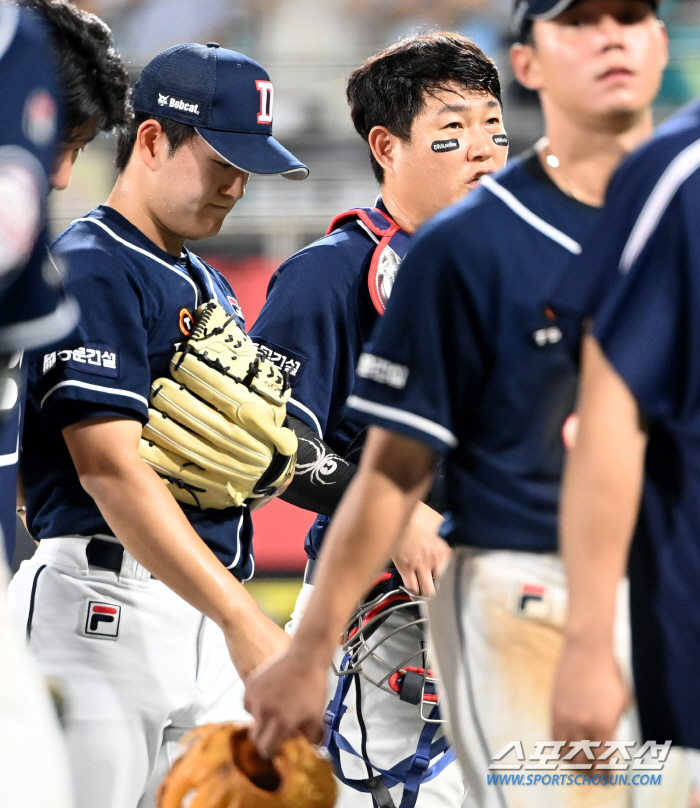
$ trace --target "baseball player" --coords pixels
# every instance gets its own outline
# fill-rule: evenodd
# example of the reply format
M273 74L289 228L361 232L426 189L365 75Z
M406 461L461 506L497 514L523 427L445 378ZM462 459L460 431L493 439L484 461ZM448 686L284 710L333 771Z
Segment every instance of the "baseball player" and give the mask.
M129 85L128 76L114 48L110 31L99 18L61 0L24 0L21 5L41 16L51 41L52 53L29 49L22 55L28 66L23 66L20 80L3 83L3 92L25 100L14 118L9 112L12 108L9 98L4 106L3 124L15 126L34 149L41 150L50 186L58 191L67 187L72 166L79 152L101 131L108 131L127 122ZM0 316L0 351L7 351L18 390L17 400L0 427L0 519L8 558L11 563L15 542L17 476L26 369L20 351L39 347L67 335L75 325L76 303L59 292L60 278L47 257L47 237L45 233L35 247L36 252L25 274L14 278ZM55 101L31 84L33 60L45 56L56 60L60 85L61 114L59 119ZM13 228L11 216L21 218L30 231L29 210L15 203L5 209L8 231ZM54 281L50 287L44 282L42 273Z
M154 379L168 376L171 356L190 334L196 309L208 300L232 322L243 323L235 296L223 277L184 247L185 240L212 237L244 192L251 171L303 179L309 171L271 136L273 89L265 69L249 58L212 44L182 44L160 54L145 67L133 90L134 121L120 134L117 150L118 180L107 202L73 223L55 242L53 254L71 264L66 288L81 304L81 343L51 349L31 364L23 452L29 530L41 542L35 556L22 566L10 585L10 597L25 621L27 637L44 673L61 681L69 708L65 727L78 808L129 808L152 805L154 790L168 765L171 743L192 725L243 716L241 678L286 642L286 634L260 611L241 583L253 575L250 511L247 505L220 509L179 506L159 476L138 455L142 426L149 418L149 390Z
M287 416L300 441L295 478L282 498L319 513L305 541L309 564L290 629L294 632L313 588L313 569L332 515L355 472L364 434L362 425L346 413L345 402L355 386L355 366L376 322L384 312L395 274L414 231L437 211L461 198L476 186L480 178L505 166L508 140L503 128L499 80L494 64L470 40L455 34L436 33L404 39L370 59L350 75L346 92L357 131L369 145L371 165L382 192L374 207L351 210L334 218L327 236L288 259L273 276L265 304L250 334L271 359L290 372L293 388ZM346 780L369 793L346 794L349 805L370 805L381 796L401 805L406 786L398 784L384 794L385 783L375 775L415 756L425 724L420 716L424 705L409 701L408 689L392 694L357 675L343 701L348 711L338 725L339 731L365 759L336 755L336 763ZM442 517L431 507L421 504L394 563L408 589L418 594L433 595L433 578L447 561L449 547L436 533ZM450 766L419 788L418 806L460 806L464 790L458 765ZM415 616L408 610L390 617L373 633L372 644L391 633L395 665L417 654L421 639L410 635Z
M697 338L694 325L698 279L697 229L700 182L700 103L695 103L665 124L655 139L626 162L612 183L605 210L615 212L615 223L585 245L581 258L591 270L576 283L573 273L554 297L553 304L580 317L593 317L593 330L584 338L580 425L576 446L568 461L562 498L562 547L571 589L565 643L554 690L554 731L559 739L608 741L629 696L612 651L611 599L620 578L629 570L634 683L644 739L700 750L700 725L697 718L700 680L694 663L699 637L697 618L698 479L695 434L698 412L695 390ZM694 753L696 785L700 771Z
M46 262L45 209L49 174L52 168L58 131L59 96L50 59L50 46L35 15L13 4L0 2L0 211L0 447L1 528L6 537L14 538L15 516L14 497L19 438L19 415L23 379L19 368L21 349L34 339L43 340L64 336L75 324L75 313L45 281L41 271ZM56 716L45 685L15 629L7 609L6 589L9 576L6 561L0 552L0 780L3 805L9 808L41 808L49 804L62 808L70 808L71 798L67 759Z
M511 54L518 81L539 92L545 114L547 137L496 177L482 177L479 190L437 217L416 236L402 265L389 307L358 364L358 384L348 402L348 417L373 423L358 474L335 515L316 574L316 589L288 654L250 685L248 699L261 751L268 752L293 728L317 729L321 700L312 692L352 603L390 554L413 511L431 485L435 460L444 456L448 515L440 533L457 549L427 609L455 747L469 787L466 804L474 807L629 805L630 788L619 782L603 789L585 785L520 786L489 778L489 767L500 762L502 750L522 745L523 754L505 765L551 767L551 747L539 745L550 737L549 710L552 676L561 644L566 602L564 570L556 549L557 496L564 451L562 429L575 404L576 369L563 344L561 327L546 308L546 293L594 226L611 173L624 155L652 132L650 107L666 60L666 39L652 3L639 0L582 0L578 2L520 1L515 8L516 43ZM684 805L685 796L654 794L654 804ZM304 658L304 689L291 698ZM621 613L619 651L624 654L626 620Z

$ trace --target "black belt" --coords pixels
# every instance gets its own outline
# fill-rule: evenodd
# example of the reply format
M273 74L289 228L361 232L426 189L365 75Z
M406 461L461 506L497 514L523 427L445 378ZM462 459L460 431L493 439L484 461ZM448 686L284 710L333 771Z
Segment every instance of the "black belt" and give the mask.
M91 537L86 547L86 553L88 565L119 573L121 572L124 551L124 547L117 543L95 537Z

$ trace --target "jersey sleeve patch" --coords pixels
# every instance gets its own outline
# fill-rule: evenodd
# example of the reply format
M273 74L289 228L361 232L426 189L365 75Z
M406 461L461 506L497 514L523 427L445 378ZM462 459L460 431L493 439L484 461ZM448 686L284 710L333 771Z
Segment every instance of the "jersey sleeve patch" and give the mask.
M42 365L42 377L58 367L75 369L85 373L89 373L115 379L119 379L119 353L117 349L110 346L91 343L86 343L85 345L75 349L65 349L44 354Z
M258 347L263 356L270 362L283 371L287 373L289 383L292 388L297 385L308 361L306 357L301 354L282 347L261 337L256 336L252 337L253 341Z
M360 356L356 372L358 377L368 379L377 383L389 386L398 390L404 389L408 380L409 367L366 352Z

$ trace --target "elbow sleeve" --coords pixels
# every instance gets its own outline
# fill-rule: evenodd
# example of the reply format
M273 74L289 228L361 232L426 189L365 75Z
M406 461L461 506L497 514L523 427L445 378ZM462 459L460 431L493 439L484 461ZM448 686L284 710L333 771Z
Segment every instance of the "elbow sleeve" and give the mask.
M290 485L280 498L298 507L328 516L332 515L340 501L357 469L357 465L347 461L334 452L311 428L299 419L289 415L285 424L296 433L299 445L294 477Z

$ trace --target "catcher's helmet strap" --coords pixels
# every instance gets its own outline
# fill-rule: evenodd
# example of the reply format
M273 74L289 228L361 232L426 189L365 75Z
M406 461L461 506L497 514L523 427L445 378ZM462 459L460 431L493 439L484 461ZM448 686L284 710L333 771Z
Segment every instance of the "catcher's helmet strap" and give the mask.
M421 785L435 778L448 765L455 760L455 753L448 745L448 740L444 735L436 741L432 740L440 724L426 723L421 733L415 754L406 758L388 770L378 768L356 750L342 734L336 730L330 733L326 745L334 764L336 775L342 782L356 790L371 793L380 804L392 808L393 802L380 801L384 795L388 796L388 789L400 784L404 785L403 795L399 808L414 808ZM348 753L362 760L378 773L375 777L364 779L350 779L344 775L340 759L340 751ZM437 717L438 708L434 707L432 717ZM440 757L431 766L431 760Z
M327 236L341 226L353 221L358 221L377 242L371 259L368 277L368 284L371 300L377 312L383 316L398 267L407 250L411 235L408 231L403 230L388 214L377 208L354 208L338 215L332 221L327 232Z
M380 769L353 748L349 741L340 733L339 726L346 709L344 703L353 677L340 675L334 696L326 709L325 722L328 728L326 746L333 761L337 777L347 785L360 791L372 793L380 807L393 808L393 802L386 802L388 789L400 784L405 784L400 808L414 808L421 783L430 781L455 759L454 751L448 747L448 740L444 735L436 741L433 740L438 728L439 709L437 705L433 707L429 717L421 732L415 754L404 759L388 770ZM340 757L341 750L362 760L378 773L376 777L359 780L346 778L343 772ZM340 665L340 672L344 671L351 662L351 654L346 654ZM440 757L431 766L431 760Z

